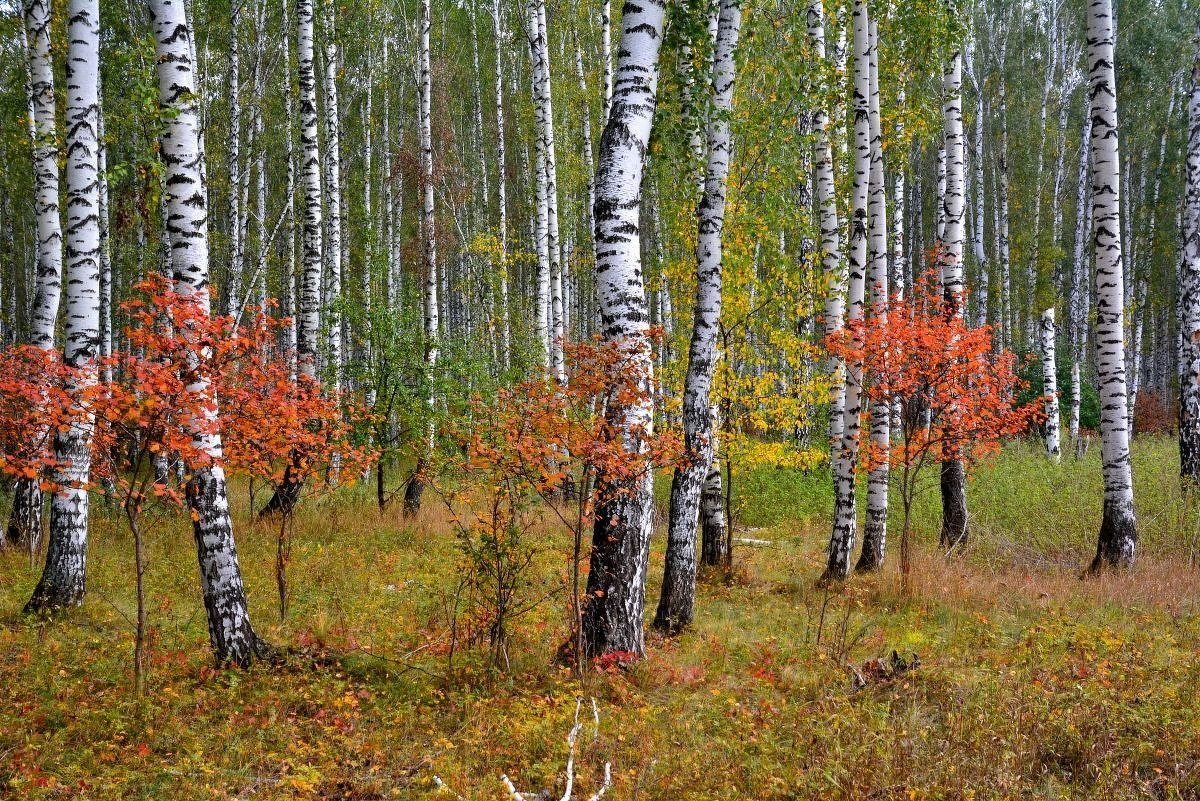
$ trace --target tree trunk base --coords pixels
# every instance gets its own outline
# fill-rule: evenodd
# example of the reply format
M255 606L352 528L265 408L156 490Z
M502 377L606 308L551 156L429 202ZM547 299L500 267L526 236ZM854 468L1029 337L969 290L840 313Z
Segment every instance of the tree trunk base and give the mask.
M14 482L12 507L8 524L3 540L0 540L0 547L25 545L31 553L35 553L40 549L42 536L43 502L43 495L37 479L22 478Z
M1095 576L1107 570L1126 570L1132 568L1135 562L1136 554L1137 533L1136 520L1133 510L1129 505L1112 502L1105 500L1103 518L1096 555L1084 576Z

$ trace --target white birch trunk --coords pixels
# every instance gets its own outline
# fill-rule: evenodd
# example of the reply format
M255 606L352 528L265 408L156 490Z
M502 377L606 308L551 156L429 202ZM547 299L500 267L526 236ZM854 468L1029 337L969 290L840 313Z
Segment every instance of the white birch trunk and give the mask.
M942 200L942 216L945 222L939 246L941 280L946 314L958 316L963 315L963 261L965 206L965 178L964 165L965 145L961 105L962 59L961 52L954 51L943 75L944 148L946 152L946 190ZM940 538L941 546L948 549L965 545L969 533L965 473L957 448L943 445L940 482L942 501L942 526ZM950 409L945 412L952 417L957 411Z
M98 88L97 136L98 158L98 207L100 231L99 266L99 355L102 361L101 380L107 385L112 383L111 365L107 363L113 352L112 313L113 291L113 276L110 245L109 184L107 173L107 150L105 135L102 88Z
M873 18L869 23L870 54L869 65L870 184L868 205L869 219L869 274L871 314L882 322L887 319L887 304L889 300L887 223L886 218L886 189L883 159L883 144L880 117L877 22ZM860 558L855 570L870 571L883 568L886 551L888 504L889 462L885 458L868 472L867 507ZM870 408L870 436L872 444L880 453L888 454L890 446L891 403L877 400Z
M431 17L431 0L422 0L422 14L418 52L418 132L419 138L422 198L422 235L424 246L424 265L423 316L425 347L425 402L427 418L423 450L415 470L406 487L404 502L406 513L413 514L419 509L425 481L424 473L432 456L436 432L436 394L434 386L434 374L439 356L440 327L435 194L433 167L431 106L432 85L430 45Z
M295 380L297 369L297 312L295 232L296 226L295 206L296 168L294 141L295 109L295 96L292 89L291 70L291 28L288 10L290 5L289 0L283 0L281 8L282 75L285 103L284 141L285 145L285 191L286 195L285 260L283 270L281 312L288 320L284 334L284 343L290 376Z
M341 189L342 175L340 149L340 122L337 77L339 60L332 3L327 3L325 12L324 77L325 182L328 240L325 244L328 284L326 288L326 304L324 308L327 330L329 388L335 393L339 393L343 366L341 302L344 264Z
M832 146L829 133L830 115L826 109L819 107L813 111L813 127L815 135L815 195L819 212L820 244L823 271L829 286L824 301L824 333L827 338L844 325L844 298L847 281L846 265L840 252L839 226ZM828 423L828 434L831 451L831 462L836 472L843 457L841 445L846 390L844 365L837 358L829 358L828 369L831 375L830 409ZM821 0L811 0L807 12L807 24L814 57L821 65L825 64L825 39L823 10Z
M735 58L741 23L740 0L721 0L711 85L713 112L707 126L707 158L705 191L698 208L697 287L683 403L684 448L690 460L673 472L666 557L662 591L654 623L659 630L675 633L691 624L694 612L696 568L696 535L701 493L713 459L717 434L712 425L710 390L717 359L717 337L720 321L722 294L723 233L727 183L732 145L729 119L735 82Z
M1115 37L1111 0L1088 0L1088 51L1093 123L1091 150L1092 156L1093 240L1097 291L1096 360L1100 396L1102 451L1104 482L1104 510L1097 551L1091 570L1132 565L1135 559L1137 531L1131 470L1123 333L1124 329L1122 243L1120 228L1120 170L1114 54Z
M66 125L66 305L63 355L64 365L73 369L64 386L71 398L81 399L98 380L100 304L99 129L99 75L100 9L98 0L69 0L67 29L68 47L65 73L66 95L65 121ZM54 434L53 490L50 509L50 533L44 572L25 610L29 612L81 605L84 596L89 517L90 443L94 427L94 413L85 402L81 413Z
M1075 234L1074 240L1072 276L1068 300L1069 336L1072 364L1071 407L1069 421L1069 437L1072 444L1078 439L1082 398L1081 369L1087 335L1090 300L1090 274L1087 245L1088 235L1091 225L1088 174L1092 125L1090 98L1085 94L1077 186Z
M209 301L209 257L206 195L201 165L203 160L191 44L192 32L181 0L151 0L150 6L156 46L160 106L172 113L165 116L162 156L166 173L165 189L175 291L190 297L207 313ZM218 410L208 376L199 369L190 390L204 401L205 421L191 430L194 446L209 457L209 464L193 466L187 489L211 643L217 663L245 666L266 651L252 628L233 535L220 434L216 424ZM196 353L197 366L201 365L205 354Z
M988 324L989 278L989 266L984 243L985 221L984 140L985 109L984 104L984 90L973 57L973 47L967 46L964 55L964 68L970 77L974 89L976 105L975 111L973 159L975 189L974 208L974 223L972 235L973 251L978 273L975 326L980 327Z
M1011 266L1010 261L1010 179L1008 165L1008 141L1006 84L1002 67L999 79L999 89L1000 143L998 157L999 189L999 218L998 245L1000 265L1000 340L1005 349L1013 344L1013 320Z
M496 137L497 201L498 236L500 247L500 263L495 267L498 274L500 301L500 358L502 367L507 369L511 362L511 334L508 265L507 181L503 76L503 26L500 0L492 0L493 35L495 51L495 103L497 132Z
M602 67L602 114L606 125L610 115L613 93L613 71L611 37L611 0L602 0L600 14L601 63Z
M323 237L321 183L315 60L313 0L297 0L297 50L300 108L301 177L304 213L302 231L301 268L302 273L297 322L297 357L299 373L315 379L317 364L319 314L321 299Z
M642 392L634 401L609 405L608 413L617 425L627 452L644 453L644 436L653 432L652 356L648 333L648 313L640 250L640 218L641 186L656 104L659 54L664 27L665 1L647 0L625 6L611 111L601 140L596 179L595 231L596 275L602 336L607 343L629 350L629 369L636 371ZM582 659L617 650L644 654L643 619L648 552L652 523L652 470L630 480L602 473L597 476L598 503L581 631Z
M29 130L33 146L34 198L36 249L36 264L33 277L34 295L29 312L29 344L47 350L53 348L62 289L63 238L59 204L59 173L55 85L50 43L52 18L50 0L25 0L23 32L25 38L29 88ZM38 478L14 481L14 498L6 538L12 543L25 542L33 552L40 545L43 526L43 498Z
M1047 453L1051 460L1057 463L1061 456L1060 413L1057 380L1056 343L1057 328L1055 324L1055 308L1051 307L1042 312L1040 326L1040 346L1045 405L1044 441Z
M869 100L870 90L869 66L870 52L866 0L853 0L854 77L852 97L854 160L849 228L847 320L860 320L864 312L868 235L868 199L871 161ZM824 580L842 581L849 575L857 531L855 490L859 444L862 378L862 365L860 361L846 364L846 386L841 445L841 457L834 466L834 508L833 525Z
M909 274L910 267L907 263L905 238L906 192L905 166L903 163L893 171L893 181L892 258L892 279L891 292L895 298L904 299L906 278ZM902 118L897 118L895 130L895 141L903 143L906 136ZM897 106L902 109L906 106L906 93L902 86L897 93Z
M241 27L241 15L242 3L236 2L231 7L227 84L229 97L229 122L227 172L229 188L228 203L228 227L229 251L226 315L237 316L244 306L243 283L245 265L244 250L244 208L242 202L241 141L240 47L238 34Z
M1200 486L1200 28L1196 40L1196 54L1191 76L1192 82L1188 106L1188 131L1184 167L1184 199L1181 217L1182 249L1179 276L1179 366L1180 388L1179 443L1182 478L1193 487Z

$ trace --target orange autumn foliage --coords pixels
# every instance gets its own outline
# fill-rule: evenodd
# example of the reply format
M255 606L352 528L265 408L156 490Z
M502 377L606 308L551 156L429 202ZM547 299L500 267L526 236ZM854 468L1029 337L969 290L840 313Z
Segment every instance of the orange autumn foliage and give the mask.
M936 270L926 273L914 288L911 298L893 299L886 304L886 317L875 312L863 320L852 321L827 339L828 352L839 359L863 364L865 407L881 402L899 410L901 425L900 436L893 436L889 454L867 445L863 451L869 465L887 459L893 467L915 467L927 461L940 461L946 453L971 464L997 451L1003 439L1020 435L1043 414L1037 404L1016 406L1016 395L1025 385L1016 374L1016 356L1010 352L994 352L990 326L971 327L961 314L946 314Z

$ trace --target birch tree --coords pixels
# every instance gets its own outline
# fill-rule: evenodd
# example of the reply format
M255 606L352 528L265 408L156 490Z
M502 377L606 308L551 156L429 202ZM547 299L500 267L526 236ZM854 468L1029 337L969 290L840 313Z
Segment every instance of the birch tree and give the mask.
M866 0L854 0L852 17L854 57L854 75L852 99L854 160L849 227L847 319L851 321L863 319L868 247L868 196L871 164L869 99L870 91L869 64L869 28ZM834 510L833 525L824 580L843 580L849 575L857 531L855 487L858 461L862 375L862 363L845 365L845 396L839 460L834 465Z
M664 0L648 0L625 6L610 113L601 139L597 166L594 241L601 334L605 342L627 350L629 369L636 371L641 395L624 403L610 404L607 412L619 429L624 449L641 455L647 446L645 437L653 433L652 357L648 333L649 318L640 249L640 209L642 180L656 104L659 56L666 7ZM644 653L643 617L648 550L652 525L652 470L629 479L603 474L597 476L598 507L596 512L580 638L585 658L615 651Z
M713 110L707 126L707 160L704 192L698 208L697 285L683 402L684 446L690 461L676 469L672 481L666 559L662 592L653 625L663 631L676 632L691 624L693 617L696 571L696 529L702 489L712 462L716 433L712 427L710 390L717 356L716 344L721 312L723 241L726 189L732 147L729 114L732 104L736 67L735 55L740 31L741 15L740 0L721 0L711 85Z
M90 446L95 414L83 397L99 378L100 270L99 119L100 0L71 0L68 9L68 48L65 73L66 103L66 300L63 359L71 370L66 387L68 394L81 400L80 409L69 423L54 434L54 460L49 539L43 575L25 608L28 613L81 604L84 597L89 516Z
M207 312L209 301L209 258L206 193L202 167L203 162L193 59L191 53L192 32L182 0L151 0L150 9L156 46L159 100L166 119L162 140L167 228L172 251L172 279L175 290ZM216 422L218 411L209 378L201 367L204 353L196 352L195 380L189 389L203 400L206 420L186 422L197 450L207 455L208 463L191 466L186 495L191 513L210 639L217 663L245 666L265 653L266 647L254 632L250 619L232 528L220 433Z
M418 52L418 128L420 157L422 200L422 240L424 244L423 314L425 345L425 402L427 418L423 449L415 470L405 489L404 506L407 514L413 514L419 509L425 481L424 473L432 455L436 433L435 413L436 397L433 381L439 355L439 336L440 332L434 174L433 163L431 108L432 83L430 57L431 0L422 0L422 14Z
M51 59L50 39L52 18L50 0L25 0L23 12L23 32L25 37L29 85L30 133L33 145L34 198L36 257L34 297L30 311L29 344L48 350L53 348L62 288L63 240L59 205L59 156L57 144L57 118L54 71ZM6 537L10 543L26 543L32 552L39 547L42 535L43 496L38 478L22 478L14 482L12 507Z
M962 52L955 46L943 75L944 148L946 153L946 190L939 202L945 223L938 250L943 294L944 311L947 316L963 315L963 260L965 210L964 135L961 102ZM942 511L941 546L948 549L965 544L968 534L968 519L965 470L956 453L943 453L940 480Z
M1058 462L1061 455L1060 414L1057 381L1056 341L1057 333L1054 307L1045 309L1040 318L1040 345L1044 400L1045 405L1044 442L1047 454L1053 462Z
M1069 417L1069 438L1074 444L1079 435L1082 396L1081 369L1087 335L1087 322L1091 296L1087 241L1091 223L1091 208L1088 181L1092 119L1090 98L1085 95L1076 196L1076 228L1073 246L1072 274L1067 306L1068 312L1068 337L1072 360L1071 375L1071 405Z
M332 392L337 393L340 389L340 377L343 366L342 343L343 338L341 304L344 263L343 256L343 223L341 189L342 179L339 102L337 80L339 64L335 25L335 12L332 2L325 2L324 57L325 202L328 239L325 245L326 274L328 278L325 307L328 353L328 372Z
M844 315L844 296L848 278L845 262L840 251L838 210L835 182L833 152L829 134L830 116L829 111L819 105L813 112L813 127L815 135L815 198L818 206L822 268L829 286L824 301L824 332L827 337L842 327ZM846 393L844 365L832 356L828 367L832 377L828 429L832 464L836 473L844 456L841 449L841 441ZM826 55L823 8L821 0L811 0L807 12L807 26L815 60L824 67Z
M1182 212L1182 254L1179 272L1179 367L1180 387L1179 442L1182 478L1192 487L1200 486L1200 28L1196 40L1196 54L1191 73L1192 82L1188 106L1188 131L1184 167L1185 193Z
M1096 555L1089 570L1096 572L1106 567L1131 567L1135 558L1137 531L1131 469L1124 345L1124 308L1121 221L1121 185L1114 58L1115 33L1111 0L1089 0L1087 14L1088 55L1093 122L1091 143L1093 216L1092 237L1095 263L1096 303L1095 349L1101 411L1101 427L1104 492L1103 516Z
M870 51L869 68L869 120L871 143L870 165L869 216L869 261L871 314L886 321L889 298L887 222L886 217L886 190L883 159L883 146L880 111L878 68L878 36L876 19L869 22ZM869 470L867 508L861 555L855 569L866 571L880 569L884 563L887 533L889 461L881 460ZM889 453L892 406L885 400L875 401L870 410L870 436L873 447L881 453Z

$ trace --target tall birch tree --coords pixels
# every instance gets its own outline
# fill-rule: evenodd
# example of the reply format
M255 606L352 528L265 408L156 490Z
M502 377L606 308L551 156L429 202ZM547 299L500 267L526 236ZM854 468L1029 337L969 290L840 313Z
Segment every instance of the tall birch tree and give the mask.
M1096 298L1095 349L1101 411L1101 429L1104 484L1103 516L1092 573L1107 567L1131 567L1135 558L1137 534L1129 443L1129 427L1124 346L1124 288L1121 225L1121 183L1117 117L1117 92L1114 63L1115 37L1112 0L1089 0L1087 12L1088 56L1092 105L1092 138L1091 143L1093 222L1092 232L1095 266Z
M1185 193L1182 212L1182 253L1179 274L1179 370L1180 386L1179 445L1182 478L1193 488L1200 487L1200 27L1196 39L1196 54L1191 73L1192 82L1188 106L1188 134L1184 165Z
M729 117L736 73L736 53L741 21L740 0L721 0L712 74L712 112L707 127L707 160L704 192L698 207L697 285L683 402L684 448L690 460L675 470L672 482L663 588L653 625L660 630L674 633L691 624L693 618L696 571L696 534L701 492L711 465L717 432L712 427L710 390L717 357L716 343L721 313L723 234L727 183L732 146Z
M29 82L30 133L33 144L34 199L36 256L34 296L29 315L29 344L47 350L53 348L62 289L63 238L59 204L59 155L57 143L57 109L54 72L51 57L51 0L26 0L23 9L23 21ZM10 543L26 543L32 551L39 547L42 535L43 496L38 478L22 478L14 482L12 507L6 537Z
M150 0L150 11L156 46L159 101L165 120L162 142L167 230L170 239L172 278L175 291L194 302L207 314L209 307L209 249L207 214L208 206L202 166L204 162L192 50L192 31L182 0ZM188 423L195 448L207 456L207 463L191 465L186 494L191 513L211 645L218 664L245 666L266 653L266 646L253 631L234 539L219 427L215 425L218 411L210 379L200 367L204 354L196 352L195 377L189 391L201 398L206 420ZM195 337L192 332L182 331L183 337Z
M853 321L863 319L868 247L868 198L871 166L869 97L870 93L869 62L869 26L866 0L854 0L852 16L854 57L854 73L852 103L854 159L849 227L847 320ZM848 363L845 367L845 395L839 459L834 464L834 508L833 525L824 580L844 580L849 574L857 532L856 483L861 409L862 364Z
M625 6L610 113L600 143L596 180L596 204L593 212L597 291L603 341L627 350L629 369L635 370L642 392L627 403L611 403L606 412L619 428L623 448L632 453L642 454L653 428L652 357L649 338L649 318L640 248L642 181L656 105L660 54L666 6L664 0L649 0ZM598 507L596 511L580 640L586 657L617 651L644 653L643 618L648 551L652 524L652 470L629 479L602 473L597 476Z
M68 9L67 37L69 42L65 70L66 102L66 298L63 359L70 371L65 387L69 395L80 399L99 379L100 270L99 119L100 0L71 0ZM43 575L25 608L28 613L81 604L85 593L86 559L89 519L90 443L94 425L94 412L85 401L69 424L61 427L54 435L54 460L49 539Z

